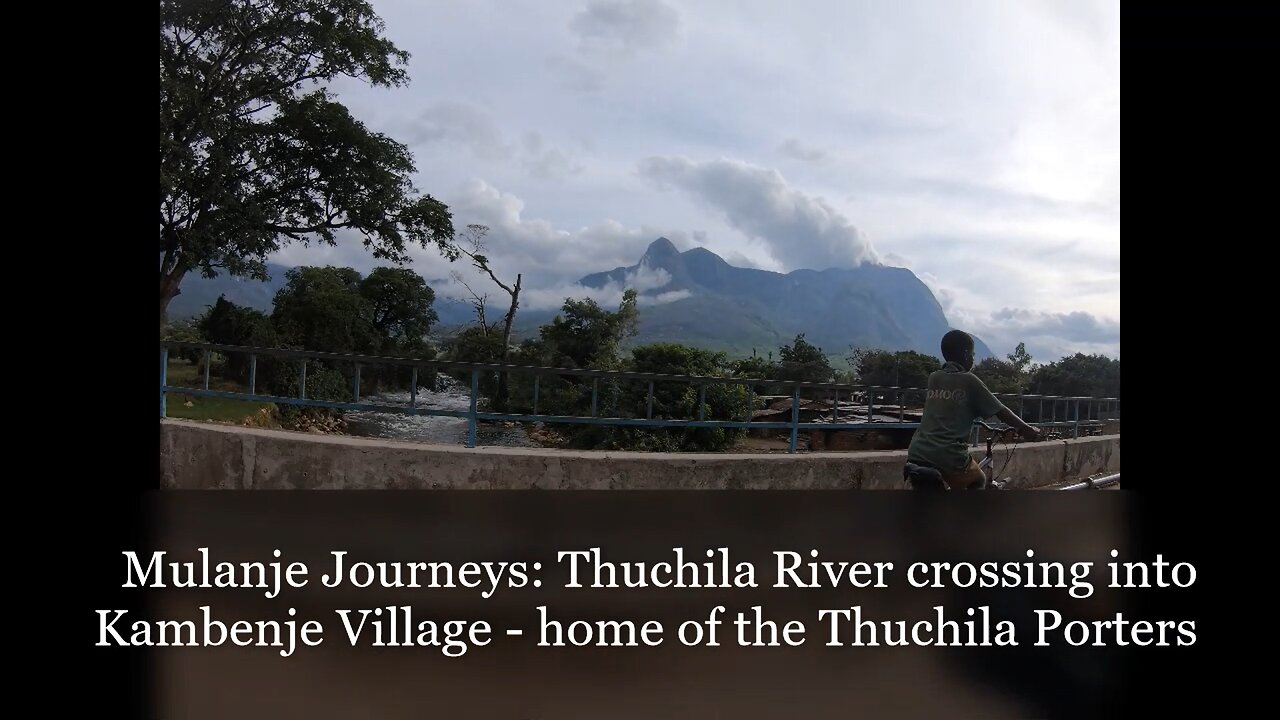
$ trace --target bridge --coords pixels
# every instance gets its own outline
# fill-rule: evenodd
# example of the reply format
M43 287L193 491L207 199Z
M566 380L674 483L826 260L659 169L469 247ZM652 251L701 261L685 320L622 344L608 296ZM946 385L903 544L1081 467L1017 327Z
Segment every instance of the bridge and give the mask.
M167 341L161 345L159 394L162 438L162 478L167 487L242 488L707 488L826 488L887 489L900 487L904 450L830 451L832 437L850 433L897 432L908 436L917 426L924 389L731 377L694 376L442 361ZM1119 483L1119 398L997 394L1001 401L1048 434L1048 441L993 447L994 468L1016 488L1086 489ZM461 447L351 437L338 437L189 422L166 417L170 393L291 406L460 418L467 424ZM557 425L669 428L722 428L786 435L784 454L729 452L683 453L578 451L477 446L477 426L490 422ZM469 380L468 409L463 411L420 406L419 379L437 373ZM362 396L361 381L370 367L396 378L408 375L409 403L404 406L370 402ZM695 389L696 417L654 417L655 387ZM601 388L624 385L646 388L645 412L600 413ZM259 393L258 370L261 359L289 366L297 378L296 395ZM338 368L349 390L343 399L308 397L307 367ZM736 387L748 397L741 417L708 417L707 389ZM210 382L214 357L236 357L248 374L242 388L213 389ZM200 358L201 383L193 388L169 383L169 367L175 354ZM581 412L541 412L547 386L581 390ZM509 388L514 377L521 377L522 399L503 412L487 406L480 383ZM976 452L985 452L984 435L976 425L971 441Z

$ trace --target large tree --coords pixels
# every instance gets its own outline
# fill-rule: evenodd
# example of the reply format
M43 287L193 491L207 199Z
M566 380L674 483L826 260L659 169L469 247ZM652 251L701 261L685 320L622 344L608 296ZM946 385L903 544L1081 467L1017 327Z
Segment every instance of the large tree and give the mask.
M379 351L382 338L375 327L374 306L361 292L362 278L353 268L308 266L289 269L286 273L286 284L275 295L272 319L279 334L290 343L309 350L338 353L373 353Z
M409 178L417 171L407 147L367 128L329 94L324 84L338 77L358 78L376 86L400 86L408 81L403 67L409 56L382 36L383 24L364 0L160 0L160 78L159 307L161 324L183 278L193 270L209 277L222 273L266 279L265 258L290 241L335 243L340 229L355 234L377 259L405 262L409 244L436 245L449 259L456 259L451 213L442 202L417 192Z
M407 351L422 349L424 338L439 317L433 308L435 292L419 274L407 268L393 267L378 267L362 280L359 287L360 294L370 303L373 327L379 336L384 339L384 346Z

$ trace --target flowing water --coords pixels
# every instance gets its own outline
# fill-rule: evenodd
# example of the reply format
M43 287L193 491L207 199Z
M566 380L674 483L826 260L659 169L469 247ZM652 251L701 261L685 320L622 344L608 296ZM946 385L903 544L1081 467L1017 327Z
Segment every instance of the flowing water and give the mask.
M462 418L365 411L349 411L345 414L349 434L354 436L403 440L437 444L465 446L468 420ZM416 406L421 409L433 409L465 412L470 408L469 388L449 378L441 376L438 390L419 389ZM534 447L523 426L479 423L477 427L476 446ZM410 393L406 390L382 393L361 398L362 402L398 407L408 408L411 400Z

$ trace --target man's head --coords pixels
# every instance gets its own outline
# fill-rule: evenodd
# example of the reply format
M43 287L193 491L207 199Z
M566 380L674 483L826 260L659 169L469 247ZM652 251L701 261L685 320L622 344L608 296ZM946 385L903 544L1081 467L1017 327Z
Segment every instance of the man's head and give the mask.
M973 367L975 352L975 345L971 336L961 330L951 330L943 336L941 343L941 349L944 360L948 362L955 362L967 371Z

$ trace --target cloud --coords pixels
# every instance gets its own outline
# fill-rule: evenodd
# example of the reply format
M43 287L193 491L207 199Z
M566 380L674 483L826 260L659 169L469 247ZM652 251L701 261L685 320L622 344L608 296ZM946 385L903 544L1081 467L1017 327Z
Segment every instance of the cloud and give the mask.
M330 88L369 128L411 145L418 169L414 185L450 204L457 225L486 218L503 273L524 272L526 287L566 287L583 274L633 264L653 238L705 230L710 241L695 241L735 264L785 271L803 266L848 265L863 233L883 262L906 265L929 282L957 325L971 317L1001 355L1021 338L989 338L1017 318L992 323L994 309L1017 308L1056 316L1079 311L1105 322L1119 319L1119 5L1112 0L1034 3L850 3L819 0L805 13L768 0L522 2L379 2L389 39L410 54L410 85L392 89L340 78ZM667 168L679 193L663 191L634 171L645 158L733 158L742 165L725 176L744 185L728 197L710 197L710 162ZM315 258L367 269L376 263L346 237L341 248L283 253L305 262ZM451 266L421 250L413 267L428 277L446 277ZM482 198L463 184L478 176L495 195ZM1045 340L1045 353L1073 341ZM1082 352L1104 346L1078 340ZM784 171L784 182L758 166Z
M577 93L586 94L592 94L599 93L604 87L604 76L600 71L576 59L554 54L546 60L546 64L555 72L555 76L559 78L561 87L566 90Z
M457 143L465 146L478 158L484 160L501 160L511 157L512 148L504 142L502 132L490 117L483 111L468 103L442 101L433 104L423 111L411 122L405 140L412 146L444 141Z
M915 272L916 276L924 283L934 296L945 313L949 312L954 306L956 297L954 292L944 287L936 276L928 272ZM904 259L896 255L892 257L897 261L888 264L899 267L910 268L909 263Z
M550 285L523 289L520 298L521 308L533 311L559 309L566 299L591 299L606 308L617 307L623 300L624 292L628 289L635 289L639 294L637 301L640 306L651 306L665 304L689 297L691 293L687 290L676 290L664 292L653 292L670 284L671 276L667 271L642 265L634 271L627 273L622 282L610 282L601 287L587 287L574 282L561 282ZM446 280L435 283L433 287L439 297L452 300L468 300L471 292L453 276ZM463 279L476 293L485 294L490 286L480 284L463 275ZM498 297L501 302L501 290L496 293L489 293L490 299Z
M804 144L796 138L789 138L779 146L779 152L792 158L806 162L814 163L823 161L828 158L828 153L821 149L808 146Z
M514 277L516 273L523 273L526 287L554 287L571 285L587 274L635 264L652 241L660 236L665 236L680 244L691 244L686 233L673 228L646 226L628 226L614 220L604 220L572 230L560 228L548 220L526 216L524 200L514 194L502 191L482 179L473 179L449 196L448 201L457 225L475 223L488 227L484 242L491 264L500 276ZM430 251L420 251L416 257L422 257L424 262L434 262ZM653 278L639 277L636 282L649 282Z
M1056 313L1010 308L1004 308L991 313L991 322L1003 325L1013 332L1036 336L1053 336L1069 341L1094 344L1118 342L1120 335L1120 323L1099 318L1085 312Z
M407 123L406 138L411 146L421 146L436 143L451 143L464 147L477 159L496 163L511 162L518 158L528 175L540 179L557 181L582 172L584 167L573 154L548 143L542 134L535 130L526 131L518 149L507 140L503 132L489 114L469 103L455 102L436 102Z
M1120 352L1120 321L1081 311L1060 313L1016 308L1005 308L985 314L953 308L947 312L951 324L981 337L998 357L1011 353L1018 343L1025 343L1028 351L1036 362L1051 362L1075 353L1099 354L1118 359Z
M546 146L540 133L531 131L525 134L524 143L525 154L524 165L531 175L543 179L558 180L581 173L584 168L576 159L559 148Z
M853 267L863 263L879 263L879 258L871 243L838 211L820 197L813 197L790 187L778 171L735 160L725 159L697 162L681 157L650 157L640 162L639 173L662 186L675 186L722 214L731 227L766 244L772 257L789 270L804 268L821 270L832 267Z
M570 30L577 35L585 48L603 47L631 51L661 45L673 39L679 30L680 22L679 14L675 9L659 0L592 0L585 9L574 16L570 23Z

